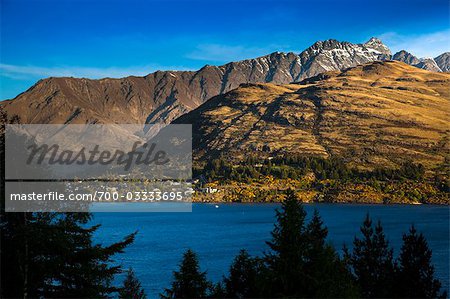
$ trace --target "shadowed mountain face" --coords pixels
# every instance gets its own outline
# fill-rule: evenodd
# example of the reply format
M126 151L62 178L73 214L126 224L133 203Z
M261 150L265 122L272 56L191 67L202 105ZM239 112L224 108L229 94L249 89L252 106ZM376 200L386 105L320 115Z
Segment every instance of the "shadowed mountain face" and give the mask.
M420 59L408 52L404 50L401 50L393 55L392 59L395 60L403 62L407 64L415 66L416 65L420 63Z
M391 55L390 50L377 39L373 38L364 44L353 44L334 40L320 41L299 54L289 53L275 53L254 59L228 63L222 66L206 66L197 71L159 71L143 77L128 77L120 79L104 79L96 80L72 78L50 78L42 80L25 92L19 95L15 99L1 102L10 119L19 118L22 123L43 123L47 124L80 123L169 123L177 117L196 108L211 97L230 91L243 83L251 83L264 82L282 84L299 81L330 70L340 70L372 61L388 59ZM448 56L438 60L448 66Z
M193 132L194 158L199 159L216 156L220 154L240 160L245 158L247 153L251 152L257 155L268 156L286 153L299 153L326 157L333 156L343 157L352 165L360 167L385 166L394 167L409 159L431 167L442 163L448 148L448 120L450 116L450 74L430 72L395 61L369 63L339 72L329 72L304 81L299 84L278 85L270 84L246 84L228 93L214 97L198 108L177 119L174 123L193 123Z

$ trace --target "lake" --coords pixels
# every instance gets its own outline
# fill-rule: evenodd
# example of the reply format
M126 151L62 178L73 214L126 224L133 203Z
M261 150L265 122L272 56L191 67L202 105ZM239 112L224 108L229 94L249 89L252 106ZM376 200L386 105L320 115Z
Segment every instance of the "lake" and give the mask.
M198 253L202 270L207 270L209 280L216 282L226 273L233 259L243 247L253 255L260 255L268 249L264 241L270 240L270 233L274 225L276 204L219 204L219 209L213 204L193 204L192 213L94 213L93 223L103 224L95 235L96 241L107 244L119 240L124 236L137 230L139 231L135 241L123 254L117 256L115 260L127 268L133 268L150 298L155 298L164 288L169 286L172 279L172 271L176 270L183 252L189 247ZM359 234L359 228L368 212L373 220L380 220L397 257L402 241L401 236L414 223L419 232L424 233L433 252L433 259L437 276L448 291L449 286L449 206L417 205L363 205L341 204L307 204L305 207L310 217L314 208L318 209L329 231L328 240L340 251L344 243L350 247L355 235Z

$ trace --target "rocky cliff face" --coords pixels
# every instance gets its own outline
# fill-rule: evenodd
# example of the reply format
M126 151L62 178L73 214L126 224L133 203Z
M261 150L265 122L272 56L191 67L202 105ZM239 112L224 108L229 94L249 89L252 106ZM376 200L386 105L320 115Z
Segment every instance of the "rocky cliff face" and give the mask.
M435 72L440 72L442 71L433 58L422 58L418 64L414 65L416 67L427 70Z
M402 50L393 55L392 59L403 62L416 67L431 71L438 72L448 72L450 69L450 53L448 52L442 54L434 58L422 58L420 59L410 53L406 51Z
M361 64L373 61L390 59L391 54L390 50L379 40L375 38L371 38L366 44L354 44L346 42L339 42L335 40L320 41L304 51L299 55L302 67L302 71L296 79L295 81L297 81L317 75L326 71L337 70L341 70Z
M403 62L410 65L416 65L420 63L420 60L415 56L408 52L404 50L401 50L393 55L392 59L395 60Z
M391 59L391 52L380 40L373 38L363 44L355 44L333 40L319 41L299 54L278 52L252 59L229 63L221 66L206 66L197 71L159 71L143 77L132 76L120 79L104 79L96 80L72 78L50 78L39 81L30 89L11 100L0 102L7 112L9 119L18 119L24 123L169 123L177 117L196 108L210 98L227 92L238 87L241 83L266 83L285 84L306 79L327 71L340 70L373 61ZM418 67L439 71L439 67L432 61L419 61ZM448 66L448 53L439 56L439 64ZM416 63L414 59L398 59L402 61Z
M446 52L442 54L433 59L439 67L443 72L450 72L450 52Z

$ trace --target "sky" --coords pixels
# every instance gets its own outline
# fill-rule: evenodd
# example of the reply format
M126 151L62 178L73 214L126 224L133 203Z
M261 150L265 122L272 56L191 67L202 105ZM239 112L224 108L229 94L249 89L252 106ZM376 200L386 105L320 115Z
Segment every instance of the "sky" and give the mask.
M145 0L0 0L0 100L12 98L30 87L40 79L52 76L68 76L94 78L111 77L123 77L129 75L144 75L159 70L196 70L206 64L219 65L232 61L261 56L277 51L286 51L300 52L318 40L334 39L356 43L363 43L373 36L378 37L394 51L405 49L420 57L433 57L450 50L450 1L446 0L380 0L376 1L332 0L303 1L207 0L181 1Z

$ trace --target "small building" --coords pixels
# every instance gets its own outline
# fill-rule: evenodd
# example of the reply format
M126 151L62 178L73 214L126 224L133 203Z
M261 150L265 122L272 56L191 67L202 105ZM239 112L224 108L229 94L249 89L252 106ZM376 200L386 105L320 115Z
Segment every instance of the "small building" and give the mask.
M207 194L215 193L219 192L219 189L211 187L204 187L206 188L201 188L200 191L204 193L209 193Z

